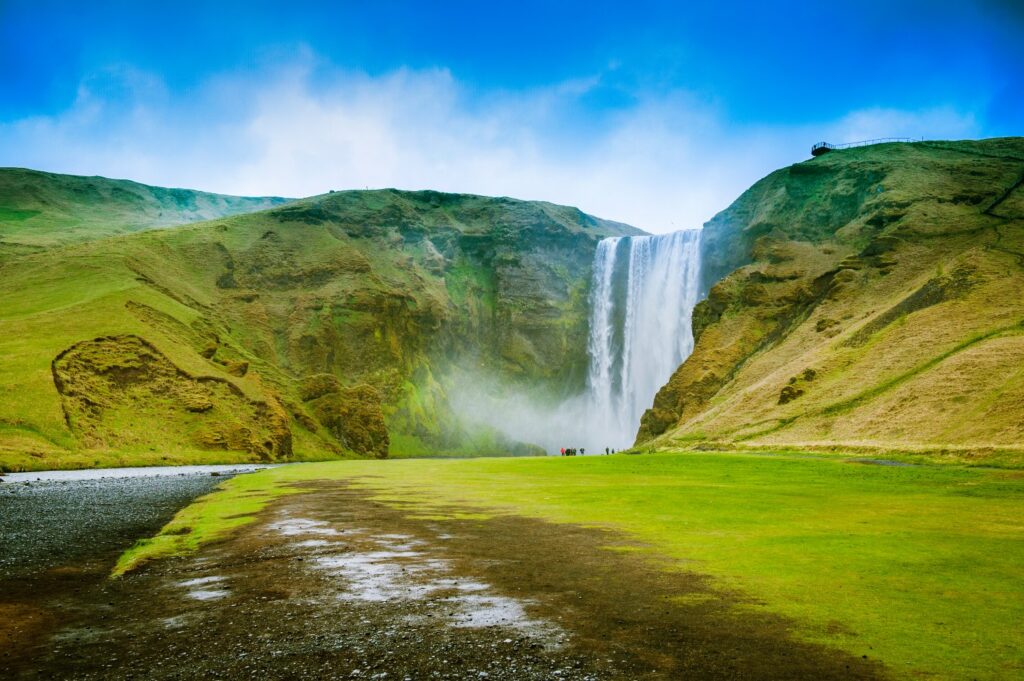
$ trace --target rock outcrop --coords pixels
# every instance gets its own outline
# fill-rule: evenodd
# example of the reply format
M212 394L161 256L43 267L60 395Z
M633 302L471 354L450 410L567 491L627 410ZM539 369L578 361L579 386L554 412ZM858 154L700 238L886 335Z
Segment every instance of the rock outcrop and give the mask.
M200 450L230 450L248 452L265 461L287 460L292 452L291 434L287 415L276 400L254 401L247 398L237 386L225 379L208 376L193 376L179 368L154 346L137 335L104 337L80 342L61 353L51 364L54 384L61 397L67 426L90 448L131 450L150 446L154 431Z

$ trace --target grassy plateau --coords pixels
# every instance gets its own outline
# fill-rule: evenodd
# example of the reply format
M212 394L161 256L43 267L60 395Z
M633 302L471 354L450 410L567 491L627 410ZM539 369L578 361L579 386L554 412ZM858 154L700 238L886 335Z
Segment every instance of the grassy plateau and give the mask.
M836 457L724 453L687 453L635 456L450 460L350 461L285 466L235 478L178 514L156 538L142 541L123 556L114 573L119 575L150 559L189 552L258 517L254 514L278 495L303 492L296 484L313 480L355 485L370 490L378 499L421 518L457 517L485 520L492 515L515 514L553 521L611 528L641 542L651 556L668 557L675 569L710 575L721 591L741 594L751 611L765 610L793 618L802 637L882 661L893 676L901 678L1012 678L1024 673L1024 547L1024 472L945 465L885 465Z

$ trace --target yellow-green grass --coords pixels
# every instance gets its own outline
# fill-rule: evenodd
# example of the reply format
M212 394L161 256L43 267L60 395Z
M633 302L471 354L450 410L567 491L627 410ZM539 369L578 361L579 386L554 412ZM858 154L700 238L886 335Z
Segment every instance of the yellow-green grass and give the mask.
M87 252L69 253L59 268L49 259L29 259L8 268L12 278L0 281L0 294L5 302L0 313L0 391L8 397L0 409L0 470L39 470L120 466L170 465L197 463L235 463L254 460L252 453L227 451L202 452L181 443L171 432L164 439L157 433L145 446L110 449L81 447L67 427L59 393L54 388L50 365L54 357L77 341L117 333L145 334L178 365L198 375L226 375L213 364L198 362L198 356L184 348L172 338L156 335L143 323L125 310L128 300L140 300L161 311L189 318L190 310L134 280L119 258L100 256ZM250 396L260 397L259 386L252 379L231 379ZM301 446L298 458L323 459Z
M1024 215L1024 187L1020 183L1024 139L1014 138L979 143L878 145L842 151L776 171L758 183L707 224L702 233L702 268L710 293L695 311L695 349L658 394L639 431L645 446L743 446L804 449L955 450L977 459L988 453L1021 448L1024 438Z
M694 439L680 437L670 439L671 444L643 445L634 448L629 452L644 454L667 452L694 451L706 453L721 451L728 453L745 453L769 456L801 456L830 457L846 461L870 463L877 462L890 462L910 464L956 465L970 467L1013 469L1024 469L1024 446L982 446L906 447L898 449L884 446L851 446L842 444L775 447L763 445L710 445Z
M127 246L133 240L122 238L63 249L58 257L48 254L29 256L5 265L5 276L0 278L0 393L7 399L0 400L0 471L39 470L122 466L173 465L197 463L239 463L258 459L251 451L199 450L173 429L152 432L146 441L133 445L86 447L69 429L51 371L52 359L77 342L108 335L135 334L148 339L179 368L195 376L214 376L234 383L250 400L266 399L264 378L274 370L224 334L224 347L260 369L244 377L231 376L222 365L203 359L179 332L156 328L132 313L129 306L137 302L180 322L184 326L200 317L195 310L140 280L128 264L142 262L149 256L142 250L134 251ZM353 455L349 452L331 454L315 435L297 427L293 429L293 460L316 461ZM159 270L170 280L189 280L190 273L167 260ZM207 291L188 290L208 305L212 302ZM166 230L158 235L139 235L159 242L171 236Z
M882 660L897 677L1010 678L1024 671L1024 551L1024 474L1014 471L947 466L903 466L871 465L810 456L693 453L610 457L336 462L287 466L234 479L199 506L186 509L160 536L172 535L156 554L147 544L133 550L133 561L195 547L207 539L221 537L237 519L239 504L271 499L245 494L286 490L303 480L335 480L357 485L416 516L435 517L452 513L514 513L553 521L615 528L649 546L649 552L675 559L677 568L711 575L720 588L749 596L749 607L793 617L803 638ZM184 526L193 527L184 540L172 538Z

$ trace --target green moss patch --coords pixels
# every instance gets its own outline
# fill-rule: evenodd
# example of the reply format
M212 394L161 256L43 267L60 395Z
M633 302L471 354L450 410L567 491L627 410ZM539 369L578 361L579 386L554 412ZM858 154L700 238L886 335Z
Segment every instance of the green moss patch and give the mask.
M223 538L231 531L254 521L257 513L273 499L300 491L256 476L260 474L248 474L238 476L219 486L217 490L199 499L181 511L154 537L141 540L121 555L112 571L112 577L119 577L149 561L165 557L186 555L198 549L201 545Z

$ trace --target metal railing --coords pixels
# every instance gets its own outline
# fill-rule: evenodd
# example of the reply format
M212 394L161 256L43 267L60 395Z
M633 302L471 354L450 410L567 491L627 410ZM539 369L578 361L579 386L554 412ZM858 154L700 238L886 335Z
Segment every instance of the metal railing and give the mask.
M836 144L825 142L820 142L813 145L811 151L812 156L816 156L828 151L842 149L885 143L903 143L924 142L925 138L900 138L892 137L890 138L881 138L861 141Z

